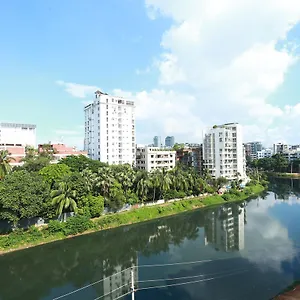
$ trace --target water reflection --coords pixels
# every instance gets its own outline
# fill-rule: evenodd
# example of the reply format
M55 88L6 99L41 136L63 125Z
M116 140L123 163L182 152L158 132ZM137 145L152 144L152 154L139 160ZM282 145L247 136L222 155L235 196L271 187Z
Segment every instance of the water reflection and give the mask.
M208 211L205 216L205 245L212 244L218 252L219 250L227 252L244 249L244 225L246 222L246 217L245 204L243 203L239 205L235 204L222 206L213 210Z
M271 181L270 192L250 201L238 204L234 203L203 210L199 210L141 224L114 229L13 253L0 257L0 300L12 299L49 300L100 280L105 279L63 299L84 299L91 300L109 293L118 288L125 286L104 299L114 299L129 290L131 276L130 267L138 266L134 275L135 281L140 288L151 285L175 283L174 278L178 277L203 275L203 279L221 271L248 270L242 274L184 286L169 287L164 289L138 292L142 300L151 299L161 300L168 299L267 299L300 277L299 271L300 225L300 205L295 205L295 195L300 194L300 181L293 181L292 187L290 180ZM172 265L173 263L194 261L211 260L207 263L190 265ZM168 266L156 268L141 268L146 264L169 264ZM142 280L165 278L163 282L141 283Z

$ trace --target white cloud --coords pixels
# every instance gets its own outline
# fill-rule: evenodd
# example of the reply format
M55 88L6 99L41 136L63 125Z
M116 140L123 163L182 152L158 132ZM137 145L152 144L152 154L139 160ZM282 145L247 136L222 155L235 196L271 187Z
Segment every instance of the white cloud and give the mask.
M85 98L88 96L92 95L96 90L100 89L100 88L96 86L86 85L68 82L64 82L64 81L59 80L55 82L57 84L64 87L65 91L75 97L80 98Z
M145 122L159 123L161 132L174 134L187 140L202 135L191 131L201 132L202 126L231 121L239 121L252 131L244 133L248 139L259 137L269 143L273 142L272 130L278 131L277 136L292 138L291 125L292 119L300 115L300 103L294 106L279 107L268 101L270 97L284 81L288 69L299 61L295 54L297 46L291 41L286 40L287 34L300 20L300 0L267 0L263 1L253 0L189 0L185 1L175 0L145 0L147 10L153 20L160 17L169 17L174 23L161 37L162 54L154 61L159 73L159 88L152 91L144 91L132 95L137 100L137 115ZM193 99L192 104L185 99ZM157 133L152 130L151 135Z

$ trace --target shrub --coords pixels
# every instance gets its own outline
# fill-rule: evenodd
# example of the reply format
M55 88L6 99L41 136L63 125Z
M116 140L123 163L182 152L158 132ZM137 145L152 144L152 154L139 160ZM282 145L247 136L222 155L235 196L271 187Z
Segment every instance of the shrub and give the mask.
M186 195L184 191L180 191L177 193L177 197L179 198L183 198L187 196Z
M59 232L63 232L65 224L66 223L61 222L57 220L51 220L48 225L48 230L49 234L54 234Z
M104 198L101 196L93 197L95 196L89 196L89 205L90 217L95 218L93 217L98 217L103 213L104 207Z
M73 235L84 232L85 231L94 227L94 225L92 221L87 217L85 216L78 215L73 217L68 218L66 222L65 223L63 230L65 235Z
M224 193L221 197L226 201L230 200L230 195L228 193Z

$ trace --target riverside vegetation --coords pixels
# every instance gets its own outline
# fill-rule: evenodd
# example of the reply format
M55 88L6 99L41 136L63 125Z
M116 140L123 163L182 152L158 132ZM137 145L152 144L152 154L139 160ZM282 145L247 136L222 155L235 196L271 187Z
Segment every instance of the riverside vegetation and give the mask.
M94 231L148 220L208 205L220 204L226 201L232 201L243 200L254 194L262 191L267 182L254 173L251 175L253 179L248 186L241 191L238 189L239 183L238 179L231 183L232 187L229 192L221 196L216 194L219 188L228 182L225 178L212 179L206 172L202 177L192 169L179 166L169 171L164 170L148 173L144 171L134 169L129 165L109 165L89 159L84 156L70 156L62 160L57 164L49 164L53 154L46 146L44 151L38 154L32 149L27 149L24 165L11 170L8 164L10 158L8 153L0 153L0 157L4 157L0 162L1 177L0 184L0 219L11 222L15 229L11 232L3 232L0 236L0 250L2 251L30 246L60 239L81 233ZM145 207L122 213L113 214L127 203L132 205L162 199L184 198L188 196L197 196L204 193L209 193L209 197L201 198L197 197L190 199L153 207ZM39 228L32 226L25 230L18 227L20 220L29 219L34 217L41 217L49 221L48 226ZM74 212L76 216L61 222L57 220L64 212ZM104 207L112 213L103 216ZM258 179L262 185L256 183Z

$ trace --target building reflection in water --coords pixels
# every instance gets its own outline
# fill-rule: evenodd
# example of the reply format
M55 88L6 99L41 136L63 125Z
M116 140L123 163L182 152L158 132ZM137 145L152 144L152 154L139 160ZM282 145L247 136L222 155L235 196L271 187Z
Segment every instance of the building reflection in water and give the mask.
M129 292L130 290L132 278L131 268L123 269L125 268L121 266L117 266L115 267L114 268L114 273L111 275L107 277L104 276L103 285L103 295L108 295L103 298L107 300L110 299L115 299ZM136 256L136 257L131 259L131 266L134 267L134 283L138 282L138 257ZM104 270L106 269L105 262L103 262L103 266Z
M238 251L244 249L244 227L246 223L246 216L245 203L240 204L234 204L226 205L211 210L206 212L205 219L205 223L204 227L205 233L204 241L205 245L211 245L217 250L228 252L234 251Z

